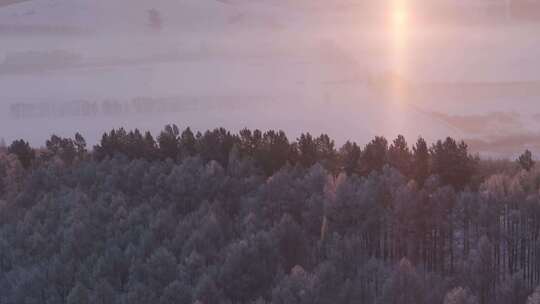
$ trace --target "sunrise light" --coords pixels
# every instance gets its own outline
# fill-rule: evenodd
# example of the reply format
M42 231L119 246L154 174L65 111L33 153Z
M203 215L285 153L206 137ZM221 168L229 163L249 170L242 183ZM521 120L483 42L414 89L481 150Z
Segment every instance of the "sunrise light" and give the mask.
M406 27L409 19L409 13L408 8L406 4L406 0L395 0L392 9L392 18L393 26L397 28L401 28Z
M390 9L390 29L391 71L393 75L392 80L392 100L395 104L402 105L406 99L405 88L403 82L403 77L405 77L407 72L408 54L408 44L411 27L411 12L409 4L407 0L393 0Z

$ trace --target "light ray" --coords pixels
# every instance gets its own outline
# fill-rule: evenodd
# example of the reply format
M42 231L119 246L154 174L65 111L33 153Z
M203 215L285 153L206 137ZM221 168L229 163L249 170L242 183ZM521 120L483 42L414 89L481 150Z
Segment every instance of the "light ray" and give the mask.
M392 62L391 66L392 70L391 85L391 93L393 104L402 105L406 99L406 87L403 80L407 73L407 66L409 58L408 53L408 46L411 24L410 17L411 11L407 0L392 0L390 16L391 28L391 51Z

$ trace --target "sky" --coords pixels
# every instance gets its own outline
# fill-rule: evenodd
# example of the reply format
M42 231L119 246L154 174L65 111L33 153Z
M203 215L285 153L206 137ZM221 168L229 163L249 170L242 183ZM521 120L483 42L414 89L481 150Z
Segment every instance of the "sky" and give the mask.
M137 128L157 132L168 122L201 130L223 126L236 131L242 128L283 129L294 139L302 132L327 133L340 144L350 139L365 145L373 136L383 135L390 139L401 133L412 142L420 135L431 141L449 136L466 140L474 151L490 157L514 157L526 148L540 153L540 40L538 18L511 1L389 0L385 1L327 0L33 0L23 1L0 0L0 137L8 141L23 137L36 146L42 145L52 133L69 137L79 130L91 143L98 140L103 132L115 127Z

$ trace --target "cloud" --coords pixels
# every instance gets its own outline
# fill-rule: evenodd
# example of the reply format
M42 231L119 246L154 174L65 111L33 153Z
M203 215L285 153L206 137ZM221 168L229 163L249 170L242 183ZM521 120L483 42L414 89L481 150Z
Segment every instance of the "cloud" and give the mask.
M470 139L466 140L472 151L477 152L482 154L498 156L502 157L515 156L527 149L528 149L536 153L540 153L540 132L522 132L524 133L509 135L493 135L483 138Z
M536 153L540 154L540 132L531 130L530 119L531 116L522 115L515 112L492 112L484 114L466 115L453 115L440 112L428 111L422 110L417 108L417 110L450 127L460 133L474 153L479 153L486 156L499 157L514 157L528 149ZM540 121L540 113L532 116L532 118Z
M521 115L513 112L493 112L485 114L471 115L451 115L439 112L424 112L432 117L469 136L489 136L495 134L513 134L523 132L524 127Z

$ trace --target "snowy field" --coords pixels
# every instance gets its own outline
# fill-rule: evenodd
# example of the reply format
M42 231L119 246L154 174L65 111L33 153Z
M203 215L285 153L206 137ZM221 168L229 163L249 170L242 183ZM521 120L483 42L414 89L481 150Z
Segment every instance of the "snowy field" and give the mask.
M304 131L315 133L325 132L341 142L350 139L364 143L376 134L391 137L401 133L413 141L419 134L431 141L448 135L468 139L475 151L494 156L512 156L526 148L540 150L540 59L537 55L540 48L538 24L509 21L462 25L417 21L411 16L408 30L399 37L380 9L363 7L359 1L339 1L329 6L328 1L162 0L155 1L129 0L32 0L0 7L0 136L7 141L22 137L39 146L53 133L66 136L78 130L94 143L105 130L120 126L158 131L164 124L171 123L202 130L222 126L235 130L243 128L282 129L295 136ZM171 112L98 114L93 116L75 115L38 115L15 117L12 110L13 104L66 104L81 100L100 103L110 100L125 103L141 97L156 99L168 98L183 101L190 105ZM74 55L74 60L52 64L46 62L55 51ZM149 26L148 12L151 8L157 10L162 20L161 29Z

